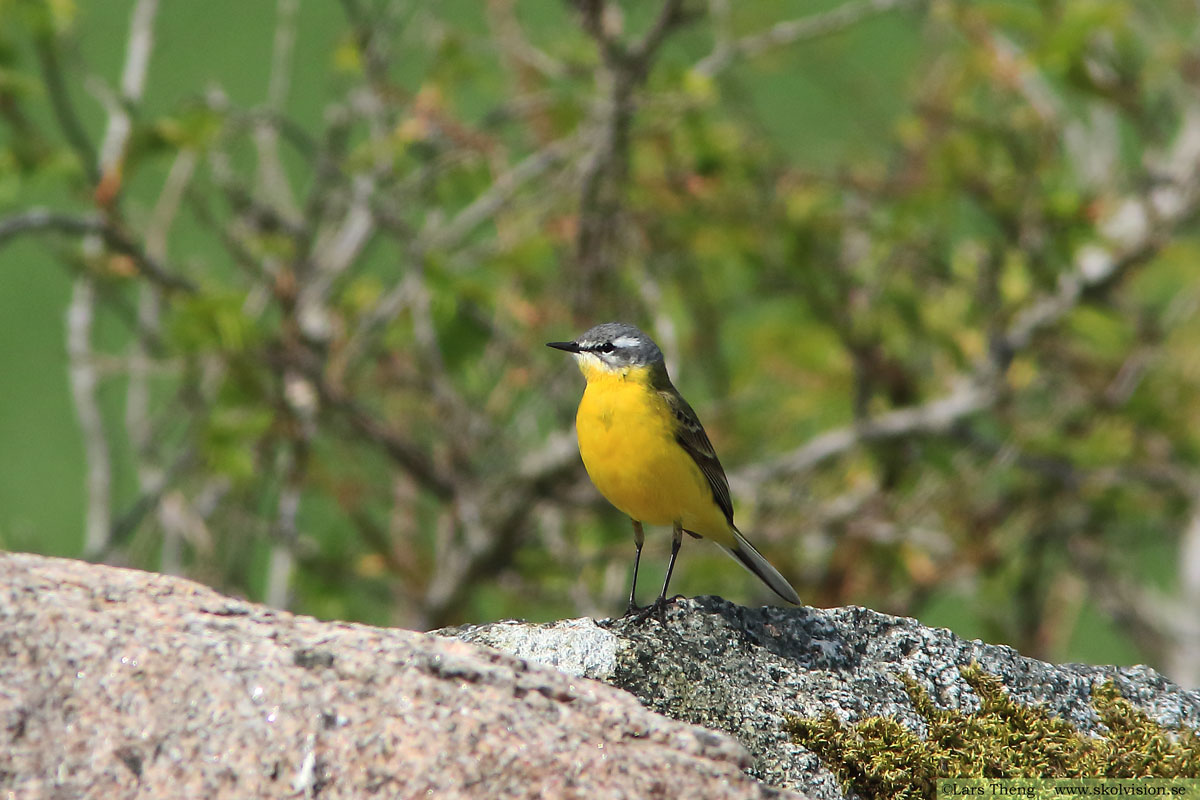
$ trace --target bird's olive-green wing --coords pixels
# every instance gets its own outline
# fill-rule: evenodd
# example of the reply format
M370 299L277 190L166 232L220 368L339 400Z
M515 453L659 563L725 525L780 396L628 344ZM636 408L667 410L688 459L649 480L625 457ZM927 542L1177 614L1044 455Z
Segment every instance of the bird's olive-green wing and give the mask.
M727 478L710 441L701 423L693 410L672 386L665 389L660 389L660 394L666 402L674 418L676 440L693 459L700 468L708 483L715 501L731 525L733 524L733 511Z

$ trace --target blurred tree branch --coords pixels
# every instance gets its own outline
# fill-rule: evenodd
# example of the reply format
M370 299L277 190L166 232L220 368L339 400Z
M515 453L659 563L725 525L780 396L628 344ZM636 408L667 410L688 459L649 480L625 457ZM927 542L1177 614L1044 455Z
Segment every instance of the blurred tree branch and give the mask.
M42 74L42 78L58 124L66 140L73 148L83 167L85 176L92 185L98 184L100 179L100 169L97 163L96 150L76 112L63 78L58 52L58 44L51 33L45 32L35 38L35 46Z
M593 109L589 130L589 153L583 165L576 250L578 277L575 302L575 312L581 318L599 313L597 303L613 291L612 274L616 270L624 225L623 195L628 181L630 133L635 108L634 93L647 77L653 59L669 33L687 20L683 0L663 0L657 15L646 32L633 43L622 42L618 28L619 9L607 0L575 0L583 28L596 43L602 59L602 67L596 72L596 84L600 97Z
M118 228L107 215L98 213L86 214L76 214L57 212L42 208L35 208L0 219L0 247L5 246L9 240L25 233L54 232L80 236L94 235L99 237L104 245L116 253L129 257L137 271L155 284L167 290L189 293L196 290L195 284L188 278L173 271L159 259L148 253L141 245Z
M897 8L914 7L923 4L926 0L852 0L834 8L796 19L780 21L763 31L733 39L724 29L720 30L715 48L692 68L699 74L708 77L712 77L725 70L737 59L756 57L768 51L844 31L868 18Z
M959 377L957 387L943 397L913 407L897 409L845 428L829 431L793 451L764 463L742 466L733 476L745 491L754 485L804 472L863 443L917 435L944 434L955 424L997 403L1004 394L1001 378L1014 355L1028 348L1037 333L1056 324L1084 299L1085 295L1116 283L1129 268L1150 259L1167 243L1176 227L1194 221L1200 196L1200 115L1188 117L1177 137L1176 146L1160 166L1158 183L1144 194L1123 198L1110 218L1097 226L1103 238L1078 248L1073 269L1060 277L1057 292L1039 299L1020 312L1002 336L990 344L991 359L980 365L972 375Z
M87 467L87 515L84 553L93 556L107 548L111 529L111 457L97 394L99 380L93 358L92 323L95 313L95 277L86 273L76 278L67 315L69 372L72 397L82 430ZM153 27L158 0L139 0L132 13L119 98L108 110L106 131L93 163L90 155L84 155L84 162L94 183L94 200L105 215L116 207L123 172L125 151L132 129L129 107L139 102L143 92L153 40ZM85 257L97 254L102 247L117 238L115 228L107 225L100 230L86 233L82 245ZM59 116L67 136L80 147L87 143L81 136L77 141L70 129L78 122L73 114L65 113ZM146 257L134 262L162 277L162 270L154 270Z
M153 425L151 387L152 342L162 342L163 291L161 285L147 281L139 289L136 335L130 345L126 399L125 427L137 462L139 496L131 505L131 509L113 522L109 543L122 540L125 532L151 510L157 510L157 520L163 531L161 567L164 572L177 575L183 572L183 531L177 523L179 518L166 513L166 507L159 501L181 469L193 456L191 448L185 448L170 466L164 467ZM199 160L195 150L181 150L174 159L152 213L146 236L146 255L160 262L168 257L170 230L179 213L183 198L194 175Z
M118 90L70 58L70 21L34 30L33 47L0 51L0 67L33 74L42 98L0 85L0 123L16 134L0 144L0 213L0 248L33 234L80 238L80 248L50 250L78 279L67 332L93 480L91 555L176 571L318 613L431 626L482 616L567 613L619 604L628 530L587 485L569 429L579 379L540 346L612 315L652 328L722 453L753 534L817 602L872 602L909 614L947 597L974 596L986 625L1033 652L1062 642L1088 602L1183 675L1190 634L1179 613L1193 593L1197 383L1189 368L1190 297L1200 175L1200 113L1183 31L1138 9L1088 16L1069 4L1032 10L1019 25L989 7L904 0L854 0L794 20L723 0L709 0L707 18L683 0L572 2L577 26L546 25L522 4L489 0L483 31L439 5L343 0L329 52L308 51L317 7L278 0L260 54L245 61L267 91L261 101L243 107L244 85L173 88L171 55L153 53L156 2L134 0ZM1178 597L1153 594L1135 573L1108 596L1092 586L1121 572L1108 550L1133 526L1167 542L1181 557ZM855 86L853 125L818 118L829 110L793 85L806 42L844 34L847 67L823 50L833 86ZM864 20L905 39L911 76L863 71L857 28ZM102 104L104 130L92 130L69 94L82 81ZM739 576L712 572L697 548L689 578L736 594ZM125 385L123 427L100 396L110 385ZM298 77L312 58L329 65L327 84ZM690 22L711 32L711 52L694 51L702 36L679 36ZM108 469L122 452L134 453L136 477ZM152 110L140 100L161 66L163 83ZM28 132L40 118L57 127L35 147ZM93 335L113 315L128 327L114 337ZM66 189L33 205L40 181Z

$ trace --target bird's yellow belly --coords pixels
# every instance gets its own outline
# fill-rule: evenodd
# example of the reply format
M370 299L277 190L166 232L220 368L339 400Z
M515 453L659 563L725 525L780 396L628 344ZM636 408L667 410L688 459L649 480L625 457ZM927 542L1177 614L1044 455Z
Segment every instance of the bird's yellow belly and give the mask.
M635 520L652 525L671 525L678 523L685 529L701 535L720 537L728 534L728 524L714 500L707 481L696 464L675 440L670 411L656 392L631 380L614 376L590 380L577 413L577 429L581 456L589 476L598 489L612 504Z

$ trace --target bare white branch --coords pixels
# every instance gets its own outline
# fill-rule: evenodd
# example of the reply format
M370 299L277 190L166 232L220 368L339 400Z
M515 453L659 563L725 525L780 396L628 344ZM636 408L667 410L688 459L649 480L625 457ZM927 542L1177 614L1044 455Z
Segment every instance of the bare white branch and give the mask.
M578 141L578 136L568 136L539 149L496 178L489 187L459 212L447 223L423 232L418 250L449 249L456 247L477 228L491 218L507 204L519 190L563 161L574 149Z
M791 20L782 21L763 31L731 41L719 37L713 50L693 67L695 72L706 77L715 76L740 58L752 58L770 50L840 32L870 17L898 8L917 5L925 0L853 0L830 10Z
M487 19L497 45L506 58L520 67L532 68L546 78L555 79L563 77L566 73L566 68L562 63L532 44L524 34L519 21L514 11L515 0L492 0L485 4Z
M368 175L361 174L355 176L352 182L350 206L339 224L319 237L314 247L314 258L319 274L314 279L313 291L319 296L323 296L329 283L353 263L376 229L370 205L376 182Z
M842 454L863 443L902 436L946 433L957 422L992 405L1000 395L1001 387L966 378L948 395L923 405L898 409L860 423L825 432L795 450L780 457L758 464L749 465L732 473L730 479L735 487L750 488L771 479L806 471L831 458Z
M1178 566L1179 588L1175 606L1178 613L1172 615L1174 619L1175 635L1168 640L1164 671L1175 681L1185 688L1200 688L1200 613L1196 613L1200 606L1200 490L1194 494L1191 516L1183 531L1179 547Z
M298 533L296 525L301 493L298 485L289 482L281 489L275 524L276 541L272 542L264 601L267 605L285 610L290 604L290 587L295 558L295 550L298 540Z
M85 552L91 556L106 549L110 535L111 499L111 469L110 456L97 396L98 378L93 357L91 335L95 304L95 286L92 276L84 274L75 280L67 316L67 344L72 395L83 435L87 467L87 498ZM121 102L109 105L106 132L99 152L99 172L101 176L119 175L132 124L129 108L141 99L153 44L153 24L158 6L157 0L139 0L132 13L126 56L121 79ZM81 244L85 256L100 254L104 239L99 231L89 234Z
M120 84L120 99L108 107L108 121L99 156L100 169L102 176L120 165L132 128L132 121L128 108L141 100L154 41L153 26L158 7L158 0L139 0L132 13L127 51Z
M1061 119L1063 110L1061 100L1052 88L1042 72L1034 67L1031 60L1013 39L1002 35L994 34L987 38L986 43L1001 72L1016 76L1017 89L1025 100L1044 122L1055 122Z
M259 120L254 129L254 139L258 156L257 186L264 202L297 225L301 215L280 158L278 129L273 120L284 109L290 84L299 0L278 0L277 12L267 96L266 107L270 113Z
M66 316L69 379L72 396L83 439L86 464L86 495L87 499L84 552L91 557L103 550L108 541L111 511L111 473L110 454L96 392L98 379L95 366L92 362L91 335L95 306L95 287L92 279L85 275L74 282L71 301Z
M162 299L162 288L147 281L139 287L137 335L131 343L127 361L128 378L125 425L137 464L139 491L142 497L161 497L165 488L166 471L158 455L150 452L154 443L151 422L150 377L155 366L147 345L147 339L159 334ZM194 174L198 159L195 151L184 149L176 155L152 214L146 236L146 250L149 257L161 262L166 260L168 253L168 237L186 188ZM183 534L178 526L169 524L180 515L167 514L162 504L156 504L164 539L160 563L163 572L178 574L182 571L180 538Z

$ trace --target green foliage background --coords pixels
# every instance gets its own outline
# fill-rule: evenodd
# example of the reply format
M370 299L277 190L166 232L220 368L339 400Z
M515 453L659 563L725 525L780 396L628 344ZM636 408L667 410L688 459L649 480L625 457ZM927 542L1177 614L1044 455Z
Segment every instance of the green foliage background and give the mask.
M627 521L600 502L562 442L582 383L544 343L614 317L644 326L664 345L676 383L700 413L732 478L740 525L814 604L861 603L1056 659L1173 665L1187 601L1188 526L1200 505L1200 328L1193 171L1176 150L1198 104L1195 5L1179 2L685 3L636 73L636 42L656 25L660 5L546 1L302 3L164 2L155 17L153 55L118 171L89 174L87 148L72 142L53 103L67 100L94 150L113 112L97 99L119 84L134 1L0 0L0 220L45 207L125 232L135 247L89 252L60 224L0 239L0 546L184 572L219 588L322 616L421 626L518 616L536 619L620 611L631 552ZM86 457L68 379L64 316L80 279L98 291L91 344L112 480L111 539L92 553L84 546ZM675 589L763 601L762 589L707 545L687 545ZM160 262L194 288L167 290L140 263L170 171L195 159ZM324 247L354 208L362 190L374 230L347 265L323 274ZM978 386L979 406L938 423L860 433L897 410L933 409L964 386ZM1184 207L1139 238L1110 222L1159 187L1178 189ZM720 62L721 48L793 19L825 20L829 28ZM615 75L634 81L627 148L606 139ZM269 106L274 40L281 20L295 35L282 104ZM796 468L788 454L857 423L855 442ZM290 204L271 188L254 130L273 130ZM151 435L140 442L126 416L134 381L149 387ZM462 229L454 224L523 165L537 170ZM668 536L653 536L646 553L647 587L660 576ZM1116 267L1089 283L1086 253L1103 253ZM147 293L161 301L161 318L147 325L136 311ZM149 492L139 468L167 469L167 488ZM65 82L56 98L45 55L52 53ZM1057 300L1063 307L1033 326L1029 314ZM130 378L137 357L154 362L149 378ZM294 524L282 510L290 495L300 501Z

